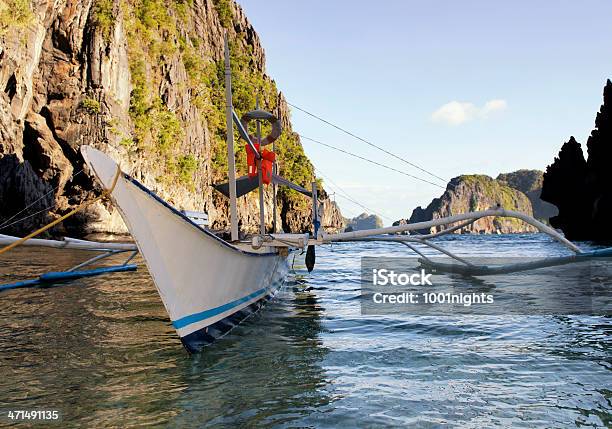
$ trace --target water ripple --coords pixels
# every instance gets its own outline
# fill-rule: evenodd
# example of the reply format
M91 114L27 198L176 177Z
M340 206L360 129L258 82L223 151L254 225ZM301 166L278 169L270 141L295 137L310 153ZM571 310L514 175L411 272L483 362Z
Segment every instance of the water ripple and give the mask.
M318 265L310 276L298 268L285 287L266 308L199 355L189 356L182 348L141 260L138 271L77 281L52 288L6 291L0 297L0 408L58 408L64 413L63 426L130 427L148 426L185 427L208 425L223 427L251 426L274 427L430 426L473 427L603 427L612 425L612 357L610 351L611 324L609 318L580 316L367 316L360 313L360 256L407 256L404 247L374 243L329 245L318 250ZM516 236L454 236L441 239L448 248L463 255L540 256L564 253L560 245L541 235ZM85 253L19 249L0 262L0 280L6 282L29 277L46 270L68 267L81 261Z

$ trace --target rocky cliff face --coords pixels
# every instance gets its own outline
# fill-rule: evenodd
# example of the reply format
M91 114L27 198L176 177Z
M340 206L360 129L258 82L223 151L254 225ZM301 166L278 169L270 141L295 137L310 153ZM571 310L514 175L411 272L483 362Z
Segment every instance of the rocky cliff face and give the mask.
M533 211L528 197L523 193L503 183L485 175L464 175L452 179L441 197L433 200L425 209L418 207L414 210L409 220L404 219L394 223L394 225L426 221L450 216L471 211L484 210L500 205L504 208L521 212L532 216ZM536 230L516 219L508 218L482 218L456 232L459 233L507 233L532 232ZM449 226L440 226L416 232L423 234L442 231Z
M595 119L595 127L587 141L588 158L585 160L581 145L572 137L563 146L552 164L548 166L543 178L542 199L556 205L560 214L550 219L551 225L562 230L569 240L589 240L605 243L612 243L612 186L612 170L609 165L612 160L612 83L609 79L604 89L604 101Z
M496 179L497 181L523 193L528 197L531 203L534 217L547 222L550 217L557 215L558 211L555 206L542 200L541 195L544 172L537 170L532 170L523 169L509 173L501 173Z
M358 216L351 219L345 219L346 229L347 232L360 230L380 228L383 227L383 223L382 219L378 216L374 214L370 215L366 213L363 213Z
M280 175L308 188L314 173L296 134L292 132L287 104L265 71L265 55L257 34L238 5L228 0L151 0L146 2L110 0L31 1L7 0L11 7L0 15L0 176L0 233L21 234L62 214L78 203L99 193L84 166L78 147L86 143L103 150L121 163L122 168L178 208L208 212L214 229L223 229L228 225L227 200L213 191L211 183L226 181L225 138L222 60L224 31L228 33L232 55L232 74L234 81L234 104L239 114L254 107L256 94L260 99L261 105L281 117L285 131L277 143ZM117 210L107 203L100 203L66 222L56 233L76 235L89 232L126 232ZM306 231L310 224L310 203L291 191L281 190L278 195L278 223L293 231ZM239 199L239 217L243 230L254 231L258 228L258 196L254 193ZM341 228L342 218L337 207L327 199L325 220L330 227ZM246 170L242 141L236 152L238 175ZM272 223L272 188L266 188L267 225ZM31 204L31 208L12 219L14 215ZM29 218L11 225L25 216Z

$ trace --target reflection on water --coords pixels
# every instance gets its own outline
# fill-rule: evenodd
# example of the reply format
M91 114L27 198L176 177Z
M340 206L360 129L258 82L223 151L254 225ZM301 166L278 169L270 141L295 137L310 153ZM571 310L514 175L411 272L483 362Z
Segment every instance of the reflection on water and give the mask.
M247 425L291 427L315 427L454 424L462 427L511 426L610 426L612 387L609 318L580 316L362 316L360 312L360 256L406 256L404 247L365 243L336 245L318 250L316 270L308 276L300 269L272 303L201 354L189 356L181 346L141 260L138 271L76 281L59 287L8 291L0 295L0 407L60 409L64 415L62 426L138 426L189 427L206 424L231 427ZM461 254L476 256L541 256L562 253L560 246L539 235L447 238L444 245ZM0 283L36 276L46 270L69 267L83 260L83 252L19 249L0 259Z

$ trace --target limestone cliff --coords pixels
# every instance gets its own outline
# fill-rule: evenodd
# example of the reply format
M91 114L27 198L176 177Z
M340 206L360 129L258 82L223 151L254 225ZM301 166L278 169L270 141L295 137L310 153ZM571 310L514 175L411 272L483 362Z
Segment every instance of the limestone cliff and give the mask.
M363 213L358 216L351 219L345 219L346 229L347 232L360 230L380 228L383 227L383 223L382 219L378 216L374 214L370 215L366 213Z
M499 174L496 180L525 194L529 199L531 203L533 211L533 216L539 220L546 221L551 217L557 215L558 211L555 206L541 199L541 195L544 173L539 170L532 170L523 169L513 172Z
M542 199L556 205L560 214L550 219L551 225L562 230L567 238L573 240L590 240L603 243L612 243L612 177L612 169L610 165L612 158L612 82L608 80L604 89L604 101L596 117L595 127L587 141L588 158L585 160L581 145L572 136L563 146L552 164L548 166L544 178L542 192Z
M277 143L280 175L307 187L313 178L313 168L291 126L287 104L265 70L265 55L257 34L239 6L230 0L74 0L60 1L38 0L0 0L0 217L1 233L21 234L62 214L78 203L99 193L84 166L78 147L85 144L99 148L120 161L122 168L178 208L208 212L214 229L224 229L228 225L227 200L213 191L211 184L226 180L223 67L223 34L226 30L230 40L235 107L239 114L254 107L256 94L260 99L261 105L281 117L285 131ZM100 203L66 222L56 233L77 235L89 232L126 232L117 210L107 203ZM293 231L306 231L310 224L310 203L292 191L282 189L278 195L278 223ZM243 231L256 231L259 211L257 194L239 199L239 217ZM342 218L337 207L327 199L324 223L335 228L342 227ZM237 174L245 174L244 142L236 150ZM267 225L272 223L272 195L270 187L266 191ZM30 208L13 219L10 218L30 204ZM30 217L16 224L9 225L26 216Z
M433 200L425 209L418 207L413 211L409 220L404 219L394 223L394 225L418 222L441 218L471 211L484 210L500 205L504 208L521 212L532 216L532 207L528 197L523 193L503 183L485 175L464 175L451 179L446 189L442 196ZM459 233L507 233L530 232L535 230L531 227L516 219L510 218L482 218L456 232ZM441 226L425 230L416 231L420 233L438 232L449 226Z

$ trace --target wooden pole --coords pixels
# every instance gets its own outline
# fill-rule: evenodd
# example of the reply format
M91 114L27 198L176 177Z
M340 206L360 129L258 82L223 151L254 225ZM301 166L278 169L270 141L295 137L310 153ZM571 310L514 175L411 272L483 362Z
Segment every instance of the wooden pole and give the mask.
M257 162L258 173L259 189L259 194L260 216L260 235L266 235L265 222L264 194L263 180L262 165L262 159L258 157ZM261 125L259 120L256 120L256 124L257 138L260 145L260 151L261 149ZM259 109L259 96L257 96L256 101L256 109Z
M272 232L275 233L277 232L277 200L276 202L277 196L277 189L276 184L273 179L272 183L273 195L273 213ZM273 166L273 176L277 174L277 167L276 162L274 159ZM272 151L275 152L275 140L272 144Z
M235 162L233 134L233 113L232 96L231 79L230 56L227 31L224 35L225 65L226 112L227 153L228 155L228 174L230 201L230 218L231 240L235 241L239 240L237 210L236 185L235 176Z
M318 210L318 195L317 184L316 180L312 182L312 213L313 233L313 237L316 239L318 236L318 232L320 225L319 215Z

